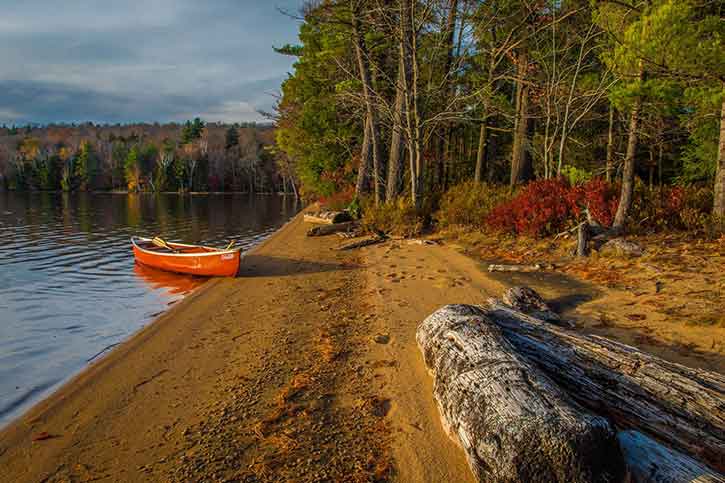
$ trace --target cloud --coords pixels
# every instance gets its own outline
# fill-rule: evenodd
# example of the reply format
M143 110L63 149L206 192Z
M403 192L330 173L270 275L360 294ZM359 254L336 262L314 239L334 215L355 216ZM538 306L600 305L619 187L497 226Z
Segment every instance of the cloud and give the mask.
M52 123L69 122L125 123L147 121L180 121L198 116L208 121L235 122L264 120L257 110L272 111L275 99L267 93L278 90L281 78L276 77L259 81L235 83L223 91L194 94L172 94L160 96L153 92L113 93L105 91L88 89L69 84L35 81L0 81L0 123L11 124L24 124L30 122Z
M204 119L212 119L226 123L233 123L245 120L259 120L260 117L255 107L248 102L242 101L235 102L233 101L227 101L220 105L214 107L209 111L199 114ZM181 118L186 119L192 117L191 114L184 114Z
M272 52L272 46L296 42L297 22L279 13L277 7L295 11L302 1L284 0L278 3L237 0L130 0L123 2L98 2L94 0L66 0L60 9L56 0L26 0L4 7L0 23L0 116L0 122L121 122L178 120L184 116L203 115L210 121L226 121L236 116L245 116L239 120L260 120L257 109L271 110L281 81L291 69L291 59Z

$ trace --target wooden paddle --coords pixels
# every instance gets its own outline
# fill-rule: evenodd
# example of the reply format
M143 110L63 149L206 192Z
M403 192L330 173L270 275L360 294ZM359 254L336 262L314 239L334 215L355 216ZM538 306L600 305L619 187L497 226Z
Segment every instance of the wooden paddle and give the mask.
M224 250L229 250L236 244L236 240L231 240L229 244L226 246Z
M178 250L175 249L168 245L166 241L159 237L155 237L151 240L154 245L158 247L167 249L174 253L178 253Z

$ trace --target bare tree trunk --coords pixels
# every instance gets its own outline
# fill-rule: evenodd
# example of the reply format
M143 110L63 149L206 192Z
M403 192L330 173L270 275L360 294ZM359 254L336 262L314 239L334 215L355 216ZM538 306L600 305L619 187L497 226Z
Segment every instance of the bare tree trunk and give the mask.
M721 228L725 222L725 196L725 98L722 105L719 143L717 165L714 190L715 195L713 211L713 215L719 219Z
M623 169L621 194L618 207L612 227L616 231L622 230L627 219L628 212L631 207L634 188L636 154L638 142L639 119L642 103L641 95L637 95L630 114L630 118L627 149ZM645 78L645 74L642 61L640 61L638 77L638 83L641 85Z
M296 200L299 200L300 197L299 196L297 188L293 176L290 176L289 179L290 183L292 187L293 193Z
M369 172L371 161L371 151L370 147L371 145L370 126L371 122L369 116L366 116L365 121L363 142L361 149L360 162L359 166L355 193L358 198L366 191L366 183L369 176L368 170Z
M487 138L487 123L485 113L484 118L481 124L480 128L478 146L475 169L474 178L474 182L481 183L484 169L485 154Z
M663 158L664 140L660 139L659 147L658 160L658 185L662 187L663 181Z
M531 120L528 112L529 106L529 92L530 88L526 80L528 65L528 53L524 50L519 53L517 61L516 102L516 120L514 134L514 140L511 165L511 176L510 181L511 187L524 181L529 177L531 169L530 165L531 161L528 152L528 137L530 129Z
M402 127L404 100L403 86L402 86L404 71L403 58L399 58L398 75L395 102L393 117L393 124L388 165L386 199L393 200L398 196L400 188L401 166L401 157L403 153L402 144Z
M351 0L352 28L352 33L361 82L363 87L363 94L365 101L368 119L371 125L370 132L370 142L372 149L372 168L371 179L373 183L373 188L375 203L377 205L384 201L384 193L382 181L383 177L381 172L382 164L380 149L377 117L373 97L370 71L368 63L368 54L360 30L360 22L359 18L360 14L357 0Z
M614 107L610 102L609 113L608 140L607 144L606 159L606 179L608 182L612 182L613 167L614 169L613 162L614 148L613 144L614 140Z
M421 126L419 112L417 87L418 83L417 46L416 34L413 28L415 16L415 3L410 0L401 0L400 31L400 48L404 69L403 81L405 102L406 128L408 139L408 154L410 167L411 195L413 204L417 207L421 205L423 190L424 170L421 148Z
M445 40L446 55L443 67L443 74L446 80L447 87L445 91L448 97L451 92L451 81L450 76L454 53L454 37L457 12L458 0L449 0L448 16L446 21ZM441 151L442 155L439 160L439 164L438 181L442 189L446 189L449 166L451 158L451 143L453 136L453 130L451 125L447 125L444 130L444 140ZM445 99L446 103L449 100Z
M439 166L438 181L441 189L445 190L446 181L448 168L448 164L455 154L455 139L454 141L455 131L451 126L447 126L444 131L444 137L442 145L443 146L442 151L441 162Z

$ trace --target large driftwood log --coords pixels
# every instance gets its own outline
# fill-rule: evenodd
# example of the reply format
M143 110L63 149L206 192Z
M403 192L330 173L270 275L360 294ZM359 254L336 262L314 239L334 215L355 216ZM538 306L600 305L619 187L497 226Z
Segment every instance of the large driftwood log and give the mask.
M333 234L340 232L349 232L353 230L356 226L355 222L341 222L343 223L338 223L326 225L320 225L309 229L306 235L312 237L319 236L325 236Z
M538 366L583 405L608 416L621 428L637 428L710 465L720 472L725 471L725 377L716 373L690 368L663 360L626 345L598 336L577 334L544 322L515 310L495 300L490 300L487 313L501 329L507 340L523 355Z
M636 431L621 431L617 436L629 472L634 483L725 483L725 477L686 455L663 446L654 440Z
M435 312L418 327L416 338L427 365L434 376L434 396L440 410L442 421L449 435L463 446L470 466L479 481L490 483L615 482L621 479L623 464L614 433L606 419L587 413L535 367L517 354L498 328L481 309L471 306L449 305Z
M351 221L351 216L349 212L345 211L320 211L318 212L308 213L304 215L303 220L306 222L317 224L334 224Z

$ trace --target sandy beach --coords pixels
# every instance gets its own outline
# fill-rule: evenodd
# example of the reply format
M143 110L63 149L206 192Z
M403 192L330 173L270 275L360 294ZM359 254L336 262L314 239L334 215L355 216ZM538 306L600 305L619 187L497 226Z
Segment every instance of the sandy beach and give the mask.
M299 216L245 258L240 278L211 281L91 367L0 433L0 464L4 481L26 482L51 481L365 481L397 474L401 480L438 480L467 481L470 477L463 455L443 433L431 396L431 384L414 345L414 326L434 300L407 309L402 300L387 308L386 288L372 279L361 253L335 252L336 239L309 239L304 236L306 229ZM419 311L419 315L391 325L401 312Z
M398 481L473 481L462 451L445 435L432 396L432 384L415 342L415 330L420 321L441 305L449 303L480 303L504 290L508 280L486 274L479 263L451 245L426 245L399 240L351 252L337 252L338 237L307 238L307 227L298 216L244 258L240 278L211 281L96 363L0 433L0 467L3 481L24 482L88 481L368 481L391 479ZM660 356L698 365L698 359L682 359L677 353L661 347ZM723 358L708 358L719 370Z

